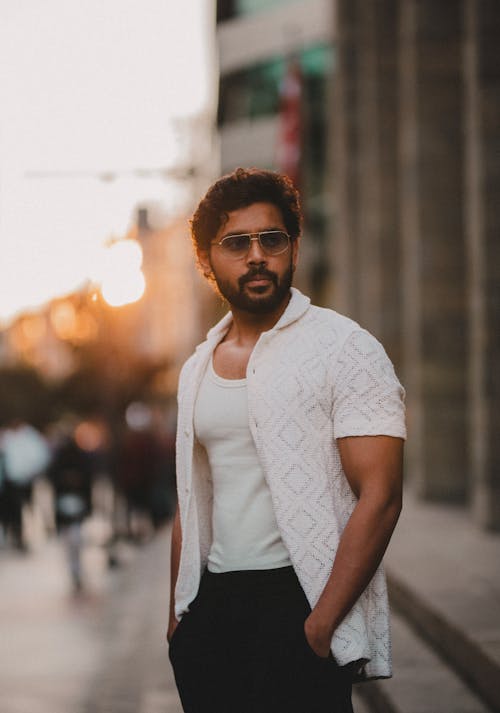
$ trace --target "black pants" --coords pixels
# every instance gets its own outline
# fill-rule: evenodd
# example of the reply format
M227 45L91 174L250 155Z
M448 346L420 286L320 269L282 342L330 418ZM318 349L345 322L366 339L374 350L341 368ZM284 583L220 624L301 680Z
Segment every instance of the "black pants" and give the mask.
M351 696L351 672L346 668L339 668L332 656L322 659L311 649L305 637L303 624L311 609L292 567L279 569L239 571L216 574L205 571L197 596L190 606L190 611L183 616L171 640L169 654L183 707L185 713L352 713Z

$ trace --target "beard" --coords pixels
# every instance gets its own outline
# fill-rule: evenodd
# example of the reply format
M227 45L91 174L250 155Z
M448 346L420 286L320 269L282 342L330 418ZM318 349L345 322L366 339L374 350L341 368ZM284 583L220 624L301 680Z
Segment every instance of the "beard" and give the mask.
M282 304L289 294L293 276L293 267L291 259L288 267L281 277L276 274L262 267L251 268L247 273L239 278L236 286L227 281L219 279L215 271L213 273L217 287L221 295L231 306L254 315L266 314L274 311ZM265 278L271 281L271 289L266 285L253 287L250 292L245 287L246 283L256 278Z

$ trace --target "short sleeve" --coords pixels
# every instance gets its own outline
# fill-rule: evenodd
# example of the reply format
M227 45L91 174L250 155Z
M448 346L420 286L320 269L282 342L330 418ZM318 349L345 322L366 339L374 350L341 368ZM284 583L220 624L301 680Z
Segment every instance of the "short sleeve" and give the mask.
M334 433L335 438L368 435L387 435L406 439L405 412L405 392L396 376L393 365L381 344L368 332L360 329L350 335L343 346L336 362L333 409Z

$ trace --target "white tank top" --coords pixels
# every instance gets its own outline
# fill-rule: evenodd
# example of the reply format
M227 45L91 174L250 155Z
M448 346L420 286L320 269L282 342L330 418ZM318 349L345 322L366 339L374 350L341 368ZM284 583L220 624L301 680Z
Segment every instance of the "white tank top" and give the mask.
M198 392L194 414L194 426L197 439L205 447L209 461L214 495L212 517L213 537L208 559L208 570L215 572L255 569L267 569L283 567L291 564L288 553L281 539L273 509L270 491L265 480L248 424L248 412L246 379L229 380L216 375L211 359Z

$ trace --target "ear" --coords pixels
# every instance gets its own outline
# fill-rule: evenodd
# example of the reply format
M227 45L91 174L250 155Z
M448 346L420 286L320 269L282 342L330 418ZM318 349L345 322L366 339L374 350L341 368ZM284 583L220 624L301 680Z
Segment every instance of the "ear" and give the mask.
M209 251L201 248L197 248L196 250L198 262L205 277L209 277L212 273L212 269L210 261Z

